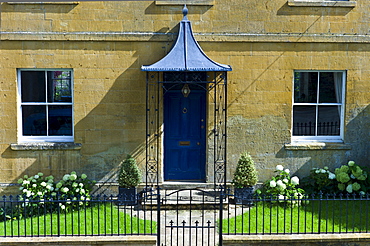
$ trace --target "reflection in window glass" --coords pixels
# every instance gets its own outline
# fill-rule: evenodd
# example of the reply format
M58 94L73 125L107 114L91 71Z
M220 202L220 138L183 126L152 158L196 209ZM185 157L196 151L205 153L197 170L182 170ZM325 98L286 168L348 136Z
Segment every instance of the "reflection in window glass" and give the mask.
M340 133L340 118L341 106L319 106L318 109L318 124L317 128L318 130L318 134L316 135L339 135Z
M316 107L314 106L294 106L293 109L293 135L306 136L314 136L316 132L315 133L316 112Z
M50 105L48 114L49 130L49 135L57 136L70 135L72 134L72 107L70 106L51 106Z
M294 84L294 102L299 103L314 103L318 100L317 99L318 74L315 72L297 72L295 73Z
M50 71L47 73L48 81L48 102L71 102L71 78L70 71Z

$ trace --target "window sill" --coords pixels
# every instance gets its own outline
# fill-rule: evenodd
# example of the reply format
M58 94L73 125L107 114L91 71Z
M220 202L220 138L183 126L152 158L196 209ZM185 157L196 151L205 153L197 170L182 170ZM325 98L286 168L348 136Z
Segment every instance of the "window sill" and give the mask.
M288 6L297 7L349 7L351 8L356 7L356 1L337 1L319 0L288 0Z
M61 2L63 1L59 2L55 1L56 2L24 2L18 1L20 2L8 2L6 3L12 5L16 4L20 4L25 5L25 4L40 5L40 4L45 5L75 5L79 3L80 2Z
M286 149L284 150L349 150L351 149L351 145L346 144L342 143L334 143L314 142L305 142L307 143L301 142L292 142L294 143L285 144L284 148Z
M79 150L82 148L82 144L78 143L70 143L66 142L56 143L47 142L43 142L41 143L23 143L11 144L10 147L13 150L21 151L24 150L71 150Z
M213 6L214 4L214 0L192 0L184 2L185 1L175 0L164 0L160 1L155 1L155 5L184 5L185 2L187 6L192 5L198 5L209 6Z

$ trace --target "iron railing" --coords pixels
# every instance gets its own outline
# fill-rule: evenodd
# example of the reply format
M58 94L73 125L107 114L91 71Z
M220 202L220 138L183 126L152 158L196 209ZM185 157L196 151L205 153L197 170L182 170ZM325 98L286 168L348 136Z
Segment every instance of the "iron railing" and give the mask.
M293 126L293 135L298 136L312 136L317 135L321 136L324 135L333 136L340 135L340 123L338 122L318 122L317 127L315 122L307 122L303 123L294 123Z
M226 216L221 223L222 225L222 233L227 235L276 234L319 234L352 233L368 233L370 230L370 194L328 194L318 193L320 194L289 196L291 197L268 195L254 195L247 200L244 196L241 201L228 206ZM232 201L240 200L232 195L228 197Z
M0 237L94 236L139 235L157 235L157 242L165 242L169 245L188 245L181 242L195 242L202 240L201 245L222 245L222 235L311 234L362 233L370 233L370 194L322 194L302 195L287 197L281 196L259 195L255 194L251 197L236 197L221 190L214 191L195 189L186 189L171 191L153 189L144 192L137 196L134 203L123 197L99 195L88 198L55 196L30 199L26 197L16 196L4 196L0 202Z
M156 222L151 220L153 211L147 211L144 207L140 208L124 197L120 196L113 196L99 195L88 198L84 197L65 197L57 195L52 197L41 197L31 198L20 196L3 196L0 202L1 206L0 211L0 237L32 237L55 236L105 236L128 235L155 235L157 231L156 228ZM136 202L140 201L138 196Z

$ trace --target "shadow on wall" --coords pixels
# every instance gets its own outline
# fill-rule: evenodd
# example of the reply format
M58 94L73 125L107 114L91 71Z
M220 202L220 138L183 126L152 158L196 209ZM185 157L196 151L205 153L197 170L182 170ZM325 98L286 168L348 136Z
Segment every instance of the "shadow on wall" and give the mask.
M316 150L286 150L283 146L276 155L277 158L282 158L286 159L290 169L294 171L299 177L304 177L308 175L311 169L316 167L321 168L327 165L331 170L345 164L350 160L355 161L358 165L370 167L370 105L357 109L350 113L352 118L346 126L345 133L345 139L344 144L349 145L351 149L340 149L334 150L330 149Z
M53 175L57 181L65 174L75 170L78 174L86 173L89 178L103 183L110 184L115 181L119 164L130 154L137 158L138 166L145 166L145 73L140 70L139 56L147 59L143 48L138 45L137 50L134 54L130 53L129 61L133 61L125 67L122 63L115 64L116 68L100 68L96 65L104 61L112 63L108 55L102 57L94 54L107 51L114 56L114 52L121 54L131 52L133 48L131 43L127 42L116 43L112 42L100 43L83 42L72 44L64 44L63 52L70 53L79 50L84 50L84 53L94 57L89 63L83 64L83 60L70 60L70 67L74 69L75 87L74 105L75 109L75 143L82 143L82 148L78 150L35 150L15 151L8 147L0 156L6 160L4 170L8 175L4 175L2 179L14 184L10 186L0 187L1 195L12 193L18 189L17 181L25 175L31 176L41 172L47 175ZM140 54L141 48L145 54ZM124 55L116 55L120 58ZM102 193L102 189L96 192Z
M86 173L89 178L100 182L101 187L115 183L119 165L129 154L136 158L139 165L143 171L145 167L146 91L145 73L140 70L141 65L146 65L158 61L170 50L176 35L168 35L168 41L158 42L158 37L154 36L147 42L64 42L59 45L64 48L59 50L58 45L50 46L54 53L55 60L51 60L47 67L61 67L57 60L60 53L66 56L70 55L69 64L61 66L65 68L71 67L74 71L75 83L74 105L75 111L75 143L82 143L82 148L78 150L35 150L15 151L8 147L1 155L6 161L5 171L1 179L13 184L0 187L0 195L18 192L17 180L25 175L31 176L41 172L47 175L53 175L57 181L65 174L75 170L78 174ZM171 28L167 27L160 28L157 33L177 33L178 25ZM153 4L146 9L145 14L164 12L166 7L160 7L158 12ZM44 42L36 43L34 42L31 49L42 51ZM100 188L95 192L103 193L105 188ZM76 54L85 55L80 59L76 59ZM8 6L8 12L17 6ZM183 7L178 7L180 13ZM152 45L147 44L153 40ZM20 48L23 43L19 42Z

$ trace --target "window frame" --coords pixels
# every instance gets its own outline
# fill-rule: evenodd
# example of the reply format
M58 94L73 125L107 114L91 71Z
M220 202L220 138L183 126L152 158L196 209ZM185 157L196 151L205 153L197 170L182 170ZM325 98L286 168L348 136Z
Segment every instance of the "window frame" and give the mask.
M345 105L346 86L347 70L293 70L293 81L292 98L291 133L291 141L294 142L333 142L342 143L344 139L344 135ZM295 72L318 72L318 79L320 78L319 73L322 72L342 72L342 103L322 103L318 102L312 103L296 103L294 99L295 94L294 92ZM316 107L325 105L328 106L341 106L341 111L339 116L340 118L340 134L336 136L327 135L325 136L294 136L293 133L294 106L298 105L305 106L316 106ZM318 114L316 110L315 116L316 122L318 118ZM316 125L315 130L317 129L317 124ZM319 84L319 79L318 82Z
M74 74L73 69L53 68L19 68L17 71L18 101L18 122L17 120L18 128L18 143L37 142L74 142L74 81ZM25 105L32 105L30 106L45 105L46 107L51 106L63 106L67 105L72 107L72 135L68 136L27 136L23 135L23 127L22 106ZM44 72L45 76L45 83L47 84L48 80L47 79L47 72L58 71L66 71L70 72L71 76L70 80L71 86L71 102L48 102L48 99L44 102L22 102L22 89L21 85L22 81L21 74L24 71L33 71Z

